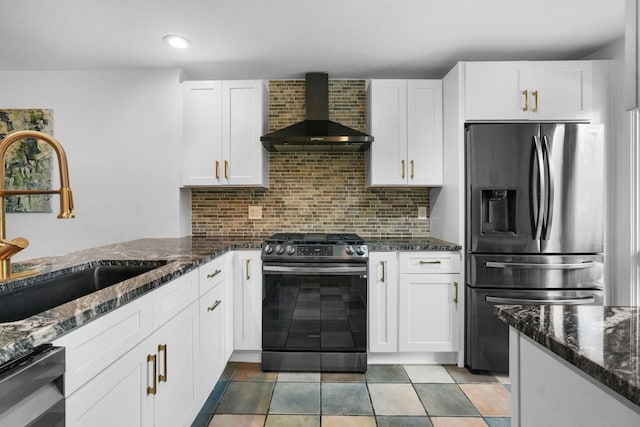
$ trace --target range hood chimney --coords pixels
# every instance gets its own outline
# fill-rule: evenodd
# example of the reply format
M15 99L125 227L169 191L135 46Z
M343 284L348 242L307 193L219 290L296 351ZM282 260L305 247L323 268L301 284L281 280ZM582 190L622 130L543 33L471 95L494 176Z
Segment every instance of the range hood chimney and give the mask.
M286 152L312 151L317 152L354 152L367 150L374 138L371 136L333 121L329 120L329 86L327 73L307 73L305 77L305 97L306 111L305 120L279 130L264 135L260 138L264 147L269 151Z

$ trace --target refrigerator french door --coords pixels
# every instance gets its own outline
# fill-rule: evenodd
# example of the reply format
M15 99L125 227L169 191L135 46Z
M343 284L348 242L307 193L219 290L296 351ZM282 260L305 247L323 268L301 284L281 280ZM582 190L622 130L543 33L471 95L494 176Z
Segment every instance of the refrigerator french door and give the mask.
M507 327L497 320L493 312L495 304L602 304L603 300L603 201L603 127L599 125L556 123L516 123L510 124L471 124L466 126L466 274L467 280L465 362L474 371L508 371Z

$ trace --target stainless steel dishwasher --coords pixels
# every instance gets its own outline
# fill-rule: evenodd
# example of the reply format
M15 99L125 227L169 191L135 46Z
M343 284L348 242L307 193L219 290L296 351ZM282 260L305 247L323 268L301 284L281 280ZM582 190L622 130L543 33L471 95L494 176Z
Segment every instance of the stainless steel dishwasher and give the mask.
M0 367L0 426L13 426L56 427L65 425L64 375L65 369L65 353L64 348L54 347L50 343L38 347L28 354L16 360L10 362Z

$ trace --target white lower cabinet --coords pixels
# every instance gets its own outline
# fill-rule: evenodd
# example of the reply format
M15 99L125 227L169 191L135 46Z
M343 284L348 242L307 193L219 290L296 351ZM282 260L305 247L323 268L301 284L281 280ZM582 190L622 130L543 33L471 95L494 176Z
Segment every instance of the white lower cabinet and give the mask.
M262 347L261 335L262 315L262 281L261 250L256 250L234 251L234 266L233 270L234 286L233 304L234 318L234 350L242 350L260 351Z
M458 302L459 252L371 252L369 260L369 349L371 353L382 352L386 353L401 352L458 352L458 326L459 306Z
M226 339L226 314L228 307L228 303L225 297L225 285L223 281L201 297L199 303L200 329L199 369L198 382L198 393L201 401L205 400L215 385L223 370L227 360L225 343Z
M196 347L198 323L197 304L193 303L187 308L141 343L128 352L66 399L66 426L175 426L190 425L199 408L196 402L193 352Z
M370 252L369 260L369 352L398 352L398 264L396 252Z

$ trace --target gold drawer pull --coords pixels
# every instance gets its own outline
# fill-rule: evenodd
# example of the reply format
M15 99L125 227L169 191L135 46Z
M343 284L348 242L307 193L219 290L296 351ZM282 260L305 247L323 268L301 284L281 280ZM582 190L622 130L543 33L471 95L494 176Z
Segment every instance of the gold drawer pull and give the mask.
M148 386L147 387L147 395L155 395L157 390L156 374L157 370L157 366L156 355L147 355L147 365L149 362L153 362L153 385L152 387Z
M206 311L213 311L223 302L220 300L216 300L214 304L206 309L208 310Z
M216 276L222 272L223 271L219 269L215 271L214 272L207 275L206 277L209 279L210 279Z
M158 375L158 381L161 382L167 382L167 346L166 344L164 345L158 345L158 352L164 352L163 365L164 370L164 374L162 374Z
M228 162L226 159L224 162L224 175L225 179L228 179Z
M405 160L402 160L401 163L401 176L404 180L405 176Z
M411 165L411 179L414 179L414 160L412 160L410 161Z
M249 267L250 259L246 259L245 262L246 280L249 281L250 279Z
M534 101L534 106L531 111L535 113L536 112L538 111L538 91L533 91Z
M220 161L216 160L215 165L215 178L218 179L219 179L219 162Z
M528 90L525 90L521 92L524 97L524 105L522 108L523 111L528 111Z
M385 283L385 263L386 262L382 261L380 263L382 267L381 283Z
M454 300L453 300L455 304L458 304L458 282L454 282L455 292Z
M425 265L441 264L442 262L438 260L432 261L427 261L421 260L418 262L422 265L423 265L427 264Z

